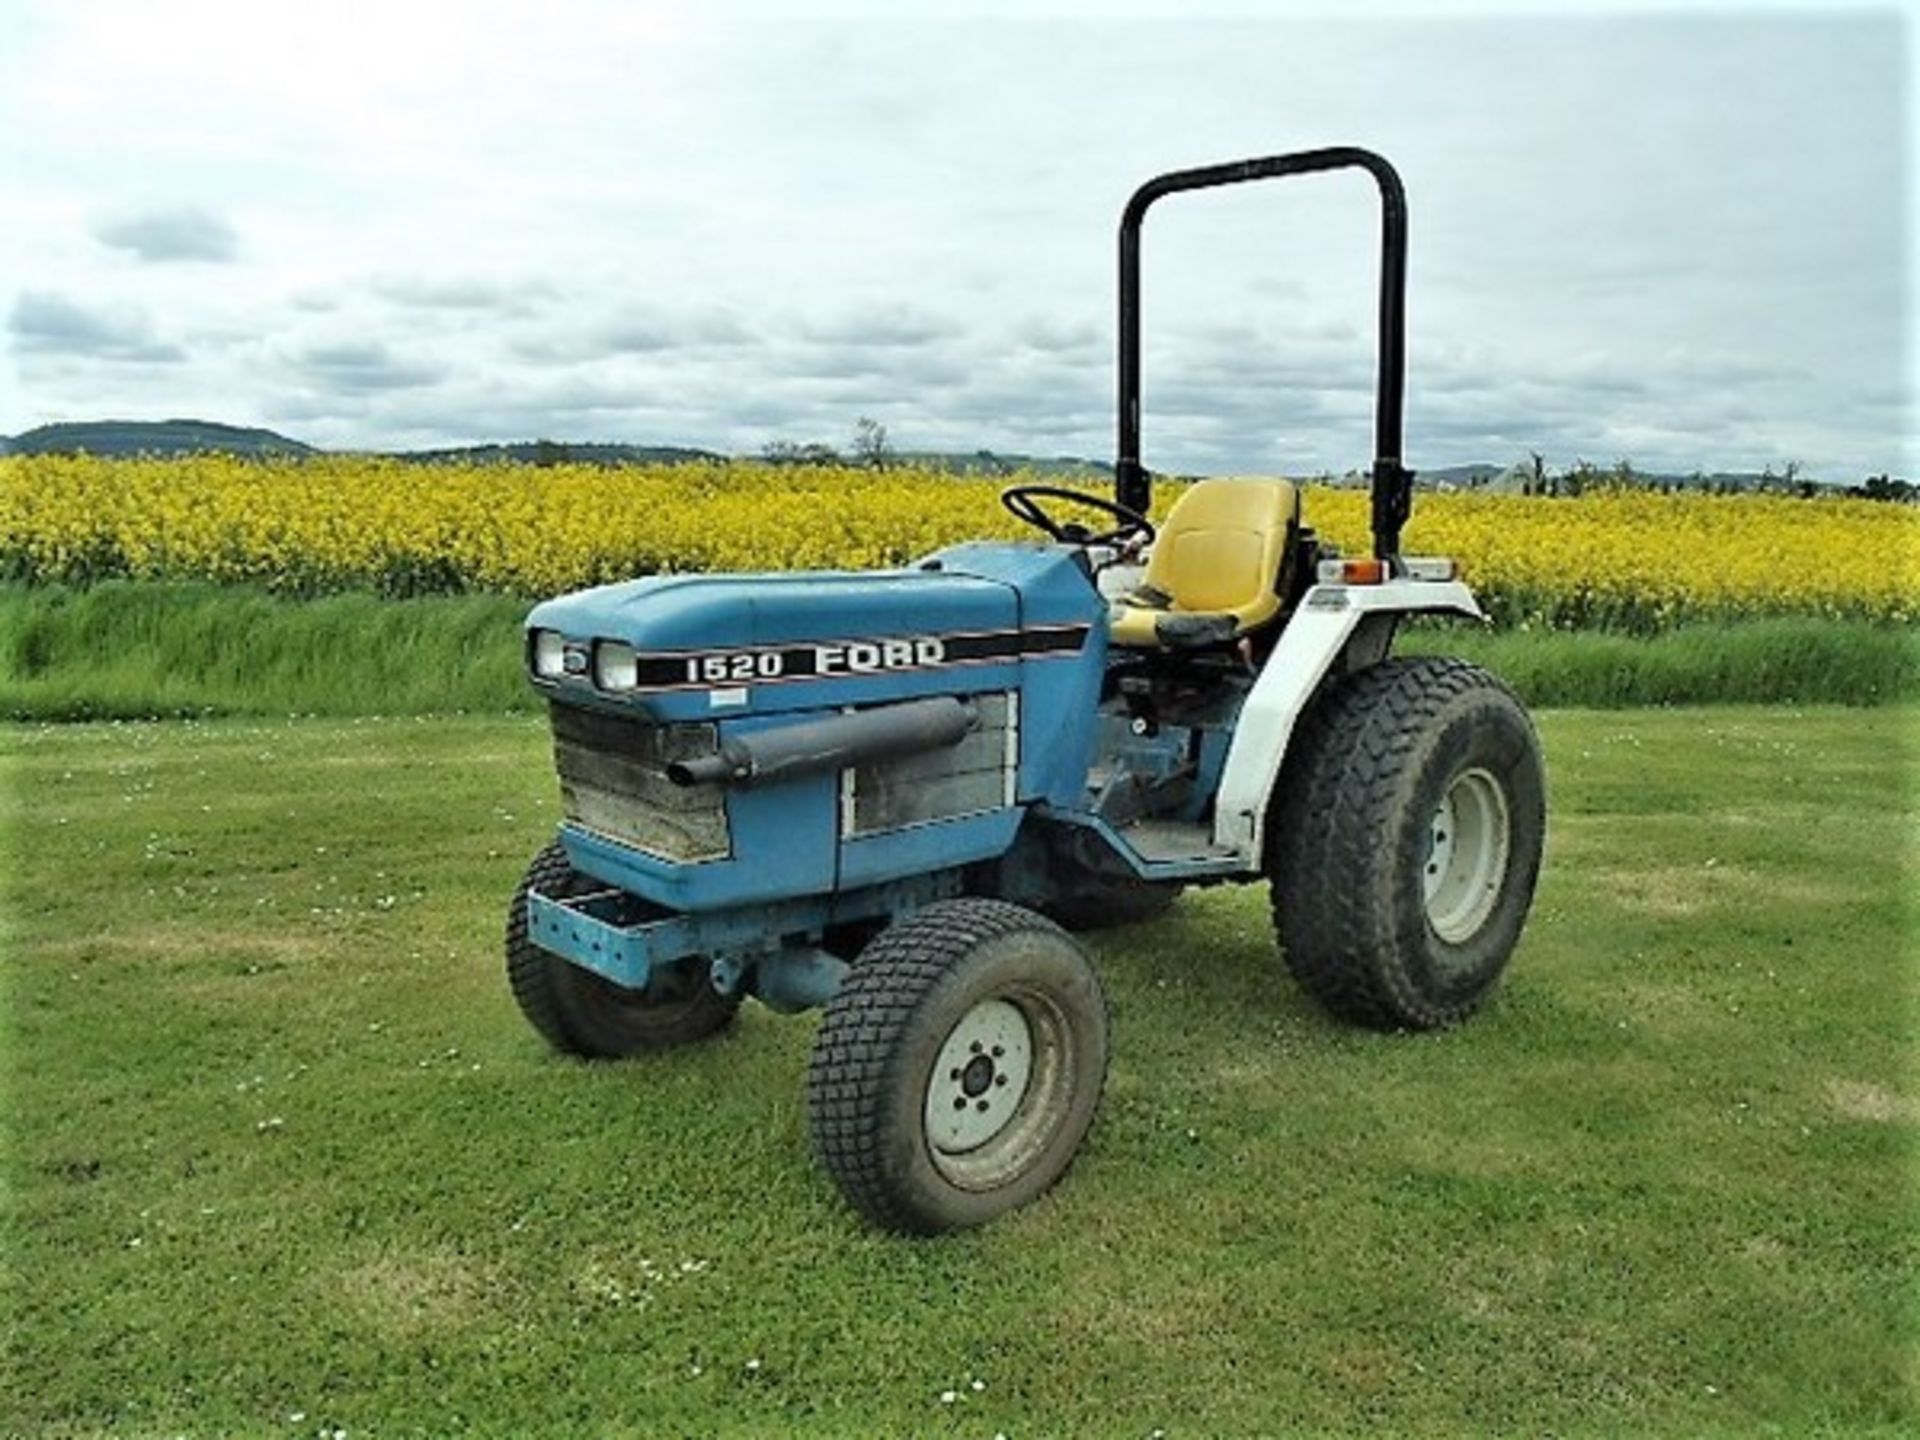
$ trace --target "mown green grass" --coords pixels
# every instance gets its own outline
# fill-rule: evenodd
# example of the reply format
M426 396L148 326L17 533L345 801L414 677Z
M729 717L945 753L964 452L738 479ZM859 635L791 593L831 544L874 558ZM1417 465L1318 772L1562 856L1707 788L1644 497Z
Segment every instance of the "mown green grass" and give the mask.
M534 698L523 676L521 626L528 602L492 594L393 600L362 592L296 599L238 586L112 581L86 587L0 585L0 713L12 719L111 719L236 714L383 715L532 709Z
M1410 625L1395 644L1401 653L1451 653L1487 666L1509 681L1529 704L1554 707L1619 708L1649 705L1824 703L1867 705L1920 699L1920 631L1855 621L1774 617L1737 623L1687 625L1648 637L1598 631L1490 630L1465 624L1422 621Z
M1536 913L1502 996L1469 1026L1437 1037L1384 1037L1335 1027L1282 980L1258 890L1190 895L1164 920L1090 940L1113 999L1116 1052L1101 1122L1061 1190L985 1232L915 1243L862 1229L807 1157L801 1083L812 1021L754 1010L715 1045L642 1062L590 1066L549 1055L512 1009L498 969L503 899L556 815L542 729L530 718L13 727L0 748L9 803L5 1055L7 1332L0 1434L789 1434L1037 1435L1913 1433L1917 1400L1914 1003L1913 709L1545 713L1554 818Z
M523 601L491 594L391 600L361 593L292 599L240 587L112 580L83 588L0 585L0 716L25 720L288 714L349 715L531 711L537 702L521 674ZM1466 624L1418 622L1402 637L1401 650L1462 654L1504 675L1532 705L1601 707L1728 702L1873 704L1920 699L1920 631L1859 621L1769 618L1738 624L1699 624L1648 637L1591 632L1485 630Z

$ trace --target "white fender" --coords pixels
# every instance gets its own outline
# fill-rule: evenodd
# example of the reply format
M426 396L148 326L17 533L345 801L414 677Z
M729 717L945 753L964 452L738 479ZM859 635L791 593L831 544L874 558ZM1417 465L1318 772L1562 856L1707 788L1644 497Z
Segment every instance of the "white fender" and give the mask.
M1308 590L1287 622L1239 714L1217 793L1213 835L1215 847L1233 852L1250 871L1262 865L1265 822L1271 795L1296 723L1364 617L1375 613L1455 612L1480 620L1485 618L1467 585L1460 582L1398 578L1371 585L1317 584Z

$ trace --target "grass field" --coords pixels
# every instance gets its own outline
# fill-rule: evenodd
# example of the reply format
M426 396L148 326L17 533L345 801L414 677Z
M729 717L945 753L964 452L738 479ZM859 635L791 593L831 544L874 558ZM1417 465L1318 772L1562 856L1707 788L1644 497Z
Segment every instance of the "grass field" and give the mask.
M514 1013L497 968L502 901L556 815L541 726L529 717L17 727L0 732L7 831L5 1359L0 1434L627 1434L1201 1435L1312 1432L1598 1434L1914 1433L1916 1398L1915 1009L1912 707L1544 713L1554 815L1537 911L1504 993L1470 1026L1432 1038L1385 1037L1336 1029L1281 980L1259 892L1191 895L1165 920L1091 940L1114 1002L1116 1052L1102 1121L1062 1190L986 1232L920 1244L859 1227L806 1156L800 1082L812 1022L752 1011L717 1045L641 1063L591 1067L548 1055Z
M242 714L364 715L533 710L540 701L524 679L521 624L528 602L498 595L433 596L394 601L359 592L295 600L243 586L112 581L84 587L0 585L0 718L95 719ZM1743 702L1876 704L1920 698L1920 631L1912 626L1812 616L1684 625L1652 636L1549 630L1490 630L1464 623L1418 622L1399 648L1459 654L1497 670L1533 705L1615 706Z

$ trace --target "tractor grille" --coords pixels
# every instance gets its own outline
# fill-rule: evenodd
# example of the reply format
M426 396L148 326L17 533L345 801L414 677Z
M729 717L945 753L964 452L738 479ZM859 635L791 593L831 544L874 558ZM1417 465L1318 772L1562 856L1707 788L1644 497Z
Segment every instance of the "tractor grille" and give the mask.
M714 785L683 787L672 784L663 772L669 762L711 753L716 745L715 727L706 723L655 725L554 702L550 708L556 765L566 820L617 843L663 859L686 862L722 859L730 854L730 839L722 789Z
M858 766L843 772L843 832L850 837L999 809L1012 803L1014 772L1018 760L1017 707L1014 691L975 696L982 723L954 746Z

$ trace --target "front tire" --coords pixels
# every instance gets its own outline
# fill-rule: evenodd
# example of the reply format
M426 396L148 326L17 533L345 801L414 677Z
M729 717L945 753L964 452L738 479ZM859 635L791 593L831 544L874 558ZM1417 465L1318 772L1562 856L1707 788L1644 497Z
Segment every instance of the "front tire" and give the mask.
M506 970L511 991L524 1017L557 1051L589 1058L618 1058L702 1040L726 1026L738 1011L739 995L722 995L710 985L708 963L694 959L656 970L644 991L620 986L532 942L528 935L527 898L532 893L563 899L599 887L571 867L562 846L555 840L534 856L509 905L505 937Z
M1058 925L1031 911L994 899L960 899L930 905L884 931L862 953L828 1007L815 1039L807 1078L813 1148L850 1203L866 1217L891 1230L929 1234L982 1224L1041 1195L1066 1171L1093 1120L1108 1063L1108 1024L1104 996L1086 954Z
M1496 676L1457 659L1422 657L1383 661L1338 682L1313 705L1291 745L1269 826L1268 859L1276 930L1292 974L1333 1015L1373 1028L1426 1030L1455 1023L1479 1008L1497 986L1520 936L1540 869L1545 825L1544 776L1537 736L1520 702Z

